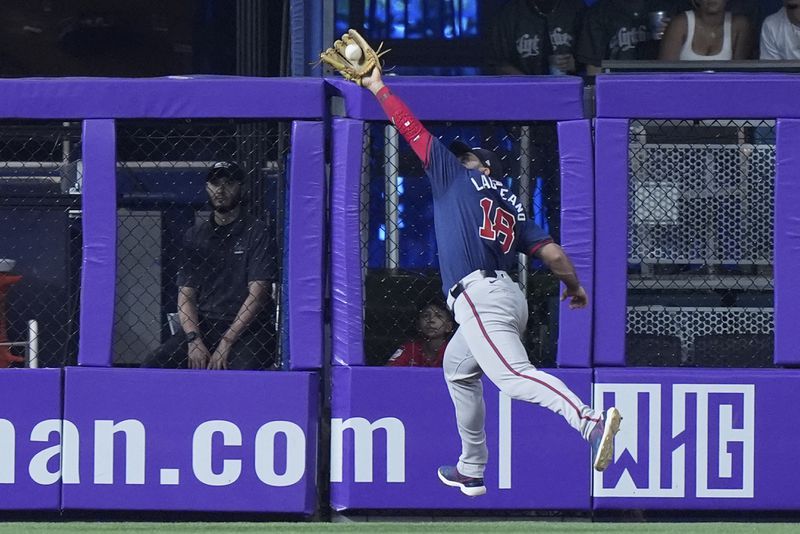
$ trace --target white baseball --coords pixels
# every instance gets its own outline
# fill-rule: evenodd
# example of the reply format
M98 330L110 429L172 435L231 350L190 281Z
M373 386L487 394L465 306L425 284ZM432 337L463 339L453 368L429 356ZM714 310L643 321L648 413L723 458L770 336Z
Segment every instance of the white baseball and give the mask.
M354 62L358 62L362 56L362 52L359 46L353 43L346 45L345 52L345 56L349 61Z

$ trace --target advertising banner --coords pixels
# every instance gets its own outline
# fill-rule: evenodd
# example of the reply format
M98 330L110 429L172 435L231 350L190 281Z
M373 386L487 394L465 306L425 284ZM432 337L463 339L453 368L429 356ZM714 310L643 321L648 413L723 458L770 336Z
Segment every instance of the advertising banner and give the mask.
M310 372L279 373L243 371L212 372L181 370L70 368L65 369L64 426L72 429L72 435L65 433L63 447L63 509L174 510L309 513L315 509L318 411L318 376Z
M338 367L333 369L331 437L331 501L334 509L553 509L590 510L590 455L589 444L559 416L546 409L510 398L502 394L488 380L484 380L487 442L490 456L485 475L487 494L478 498L467 497L456 488L444 486L437 477L437 466L456 464L461 449L453 407L441 369L354 367ZM591 370L574 369L552 371L583 399L589 400Z
M0 373L0 510L60 509L61 492L60 461L60 437L62 433L61 414L61 369L2 369ZM71 428L63 428L64 433L71 434Z
M597 369L594 393L595 407L616 405L624 418L616 441L615 462L602 474L595 475L593 482L594 507L600 509L739 509L772 510L796 509L800 507L800 493L795 491L800 470L793 456L800 434L791 417L794 400L800 401L800 372L791 370L719 369Z

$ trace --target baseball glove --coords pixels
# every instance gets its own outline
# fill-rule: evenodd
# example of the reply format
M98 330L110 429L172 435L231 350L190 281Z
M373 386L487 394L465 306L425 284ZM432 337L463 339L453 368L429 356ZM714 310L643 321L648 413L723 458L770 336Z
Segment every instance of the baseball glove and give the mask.
M332 45L320 54L320 60L339 72L346 79L352 81L361 86L363 78L370 75L372 69L376 68L383 71L380 58L390 50L381 51L383 43L375 51L355 29L350 29L337 40ZM349 60L345 53L347 45L355 44L361 51L360 57L356 60Z

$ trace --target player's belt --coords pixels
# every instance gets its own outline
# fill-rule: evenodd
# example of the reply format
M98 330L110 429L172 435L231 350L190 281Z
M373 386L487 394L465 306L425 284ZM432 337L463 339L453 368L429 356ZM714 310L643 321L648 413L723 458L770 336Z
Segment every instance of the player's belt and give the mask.
M451 288L449 293L454 302L465 289L465 286L462 278L462 281L460 281ZM476 272L483 278L496 278L500 277L497 270L480 270ZM473 276L472 274L467 277Z

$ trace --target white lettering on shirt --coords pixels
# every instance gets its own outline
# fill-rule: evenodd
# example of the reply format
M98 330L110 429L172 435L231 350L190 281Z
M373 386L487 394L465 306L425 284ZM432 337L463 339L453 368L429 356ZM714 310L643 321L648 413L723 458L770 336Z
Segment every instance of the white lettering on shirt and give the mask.
M571 47L573 40L573 36L567 33L560 27L555 27L550 33L550 37L553 48L562 47Z
M619 29L616 35L612 37L609 47L612 51L616 48L622 51L627 51L635 49L639 44L649 40L649 35L647 29L644 25L640 25L640 26L632 28L623 27Z
M521 58L533 57L540 55L540 37L537 35L531 36L526 33L519 37L516 41L517 52Z
M487 189L497 190L501 198L513 206L516 213L516 217L518 221L523 221L527 219L524 207L513 192L503 186L502 182L488 178L485 175L480 177L480 185L474 176L469 179L477 191L481 191Z

